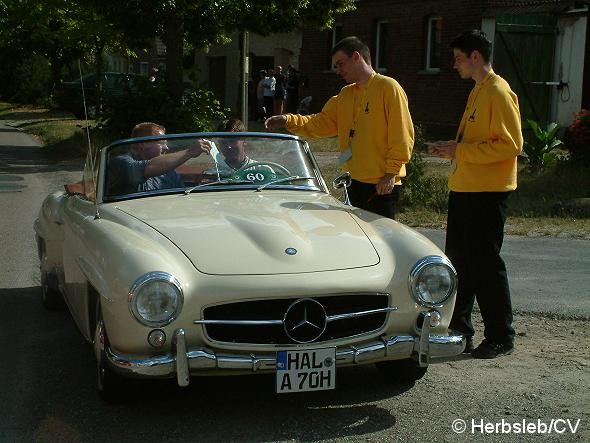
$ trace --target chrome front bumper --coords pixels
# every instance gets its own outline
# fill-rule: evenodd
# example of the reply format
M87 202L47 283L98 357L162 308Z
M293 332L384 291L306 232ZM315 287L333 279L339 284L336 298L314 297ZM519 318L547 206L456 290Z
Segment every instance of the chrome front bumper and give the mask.
M162 378L176 376L179 386L187 386L190 381L190 375L224 373L272 372L276 370L276 357L275 353L253 354L228 354L218 353L204 348L189 350L187 348L184 329L177 329L173 341L173 353L144 359L130 359L117 355L107 346L101 346L100 340L95 340L102 349L96 349L97 358L102 358L117 372L130 377L155 377ZM450 357L461 354L465 347L465 337L461 335L431 335L428 327L423 329L416 335L401 335L390 337L382 337L378 340L358 346L339 347L336 351L336 362L339 367L373 363L379 361L414 358L419 366L425 367L429 365L432 359ZM425 315L424 324L430 324L429 314Z

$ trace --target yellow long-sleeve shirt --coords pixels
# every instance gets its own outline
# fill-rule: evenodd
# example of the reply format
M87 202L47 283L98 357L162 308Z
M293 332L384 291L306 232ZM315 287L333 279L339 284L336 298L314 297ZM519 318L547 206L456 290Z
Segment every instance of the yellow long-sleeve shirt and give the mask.
M387 173L396 174L396 184L402 183L399 178L405 176L405 164L410 160L414 139L414 130L408 107L407 96L398 82L389 77L374 73L364 86L353 84L345 86L338 95L330 98L320 113L306 116L290 114L286 115L286 129L298 135L311 138L338 136L340 152L345 151L350 145L353 155L343 166L355 180L367 183L377 183ZM354 130L354 136L350 138L350 130Z
M523 140L518 100L516 95L505 80L491 70L481 83L477 84L470 93L457 135L458 144L455 153L454 170L449 177L449 189L458 192L502 192L517 189L517 156L522 152Z

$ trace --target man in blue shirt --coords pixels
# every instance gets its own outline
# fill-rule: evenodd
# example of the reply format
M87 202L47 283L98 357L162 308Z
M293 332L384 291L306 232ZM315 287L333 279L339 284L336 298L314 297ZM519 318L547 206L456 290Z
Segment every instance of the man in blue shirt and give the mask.
M211 147L208 141L198 140L192 145L186 149L171 153L166 153L168 148L165 140L155 140L133 144L128 153L112 158L109 162L109 195L113 196L145 191L185 187L182 179L174 169L191 158L197 157L204 153L209 154ZM165 128L155 123L145 122L137 125L132 130L131 137L156 136L165 135Z

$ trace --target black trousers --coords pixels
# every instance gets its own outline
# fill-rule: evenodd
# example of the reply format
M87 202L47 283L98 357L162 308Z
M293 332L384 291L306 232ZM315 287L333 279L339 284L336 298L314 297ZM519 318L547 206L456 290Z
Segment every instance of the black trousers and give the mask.
M393 191L389 194L381 195L377 195L376 186L375 184L361 182L353 179L348 190L350 200L352 205L357 207L380 215L394 220L400 191L399 186L394 186Z
M506 218L507 202L510 192L484 192L468 193L451 191L449 197L446 243L446 253L458 272L458 291L450 328L470 337L474 334L471 318L474 302L476 298L484 324L484 337L490 341L501 343L513 342L515 332L512 326L513 317L510 293L505 264L500 255L504 234L504 226Z

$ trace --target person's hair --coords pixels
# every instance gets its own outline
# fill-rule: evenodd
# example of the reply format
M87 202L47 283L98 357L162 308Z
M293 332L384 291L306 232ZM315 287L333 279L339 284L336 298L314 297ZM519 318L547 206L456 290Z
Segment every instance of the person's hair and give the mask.
M160 132L165 133L166 131L164 126L155 123L149 122L143 122L138 124L132 129L131 134L131 138L139 137L155 135L156 132Z
M259 73L259 75L264 77L265 75L266 77L267 72L264 70L260 70Z
M217 128L217 132L245 132L245 126L243 122L239 119L234 117L227 120L224 120L220 122Z
M336 52L341 51L350 57L352 56L355 51L358 51L361 56L367 64L371 65L371 58L370 51L367 45L362 42L358 37L354 36L349 36L339 41L332 49L331 55L333 56Z
M450 45L452 49L458 49L469 56L471 55L473 51L478 51L482 56L485 62L489 63L491 59L492 48L492 44L483 31L476 29L472 29L461 34L454 38Z

